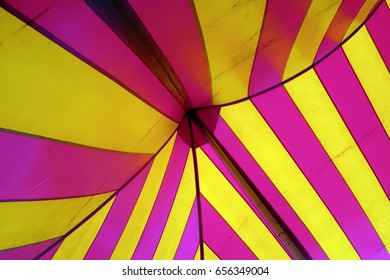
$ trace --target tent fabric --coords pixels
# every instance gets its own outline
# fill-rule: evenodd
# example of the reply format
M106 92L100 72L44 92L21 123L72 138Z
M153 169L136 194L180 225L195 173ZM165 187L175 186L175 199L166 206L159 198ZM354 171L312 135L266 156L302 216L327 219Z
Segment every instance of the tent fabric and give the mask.
M373 259L390 259L390 102L390 39L388 28L390 21L390 2L374 0L279 0L231 1L47 0L32 1L5 0L0 5L0 259Z

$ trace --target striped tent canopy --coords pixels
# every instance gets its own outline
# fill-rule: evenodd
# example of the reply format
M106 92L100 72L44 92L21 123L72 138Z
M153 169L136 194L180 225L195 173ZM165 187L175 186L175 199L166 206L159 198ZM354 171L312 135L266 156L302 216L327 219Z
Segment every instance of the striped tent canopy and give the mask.
M390 259L390 74L390 1L370 0L127 0L5 0L0 2L0 259L336 259Z

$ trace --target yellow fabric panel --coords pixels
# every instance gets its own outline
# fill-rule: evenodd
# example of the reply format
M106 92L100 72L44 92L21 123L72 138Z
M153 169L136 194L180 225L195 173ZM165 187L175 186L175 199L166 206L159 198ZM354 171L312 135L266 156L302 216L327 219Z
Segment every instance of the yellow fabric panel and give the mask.
M388 136L390 137L390 74L382 58L370 36L365 26L361 30L354 35L343 47L348 59L363 87L381 122L385 129Z
M175 135L160 152L154 160L153 164L132 213L117 245L110 259L130 259L134 252L145 227L162 183L175 141L176 135Z
M370 12L374 6L378 1L379 0L366 0L365 2L354 19L344 37L344 39L348 36L359 27L359 26L367 17Z
M4 202L0 203L0 225L2 225L0 232L0 250L3 250L35 243L58 237L63 235L75 226L94 210L111 195L111 192L99 195L76 198L35 201L21 202Z
M206 243L203 243L204 251L204 259L207 260L220 260L220 259L211 249Z
M22 28L25 24L24 22L17 20L10 14L1 8L0 9L0 27L1 25L0 34L0 44L2 44L10 34L14 34L15 33Z
M296 74L305 68L311 65L330 24L335 16L340 5L343 2L339 0L313 0L313 1L306 15L295 41L287 62L283 77L284 80Z
M173 122L94 69L28 26L18 28L23 23L0 8L0 20L2 24L0 36L3 40L0 49L0 128L8 129L74 143L106 149L129 152L152 153L156 152L175 129L177 124Z
M178 190L162 235L157 248L153 257L153 259L162 260L170 260L174 259L175 254L179 245L194 203L195 197L196 196L194 172L192 152L190 150Z
M385 193L360 150L337 111L327 93L313 69L305 74L285 85L290 95L326 151L352 191L384 243L389 251L390 241L390 204Z
M200 246L198 246L198 248L194 257L194 260L200 260L201 259L200 254Z
M248 86L253 62L256 51L258 40L263 19L266 1L264 0L243 0L239 1L233 0L227 0L223 1L215 0L195 0L194 3L199 20L205 43L209 64L212 82L213 104L220 104L246 97L248 93Z
M59 260L82 260L85 256L99 231L99 230L105 219L113 203L114 199L110 199L112 200L107 204L85 223L70 235L63 241L61 245L56 252L52 259Z
M255 159L297 214L310 231L326 253L330 259L358 259L359 257L350 243L344 233L320 198L316 193L304 175L263 118L251 102L247 101L236 105L223 108L221 114L224 119Z
M288 259L290 258L275 238L266 227L231 184L208 158L201 149L197 148L197 156L199 171L201 193L247 245L259 259Z

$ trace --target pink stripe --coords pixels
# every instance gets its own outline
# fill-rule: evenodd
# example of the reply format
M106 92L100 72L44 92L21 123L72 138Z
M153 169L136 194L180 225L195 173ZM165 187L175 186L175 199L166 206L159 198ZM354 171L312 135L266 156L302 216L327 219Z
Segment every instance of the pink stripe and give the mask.
M385 246L384 246L381 248L372 255L370 259L373 260L390 260L390 255Z
M111 191L118 188L153 156L146 154L129 154L95 149L44 139L0 131L0 168L1 172L0 183L0 200L31 199L41 199L70 197L90 195Z
M199 226L198 209L196 200L195 200L183 234L178 248L175 255L174 260L191 260L194 258L200 242L199 239Z
M381 184L388 196L390 196L390 174L389 170L390 162L390 149L389 140L383 127L360 84L342 50L339 50L317 66L316 70L325 87L347 125L349 129L376 175Z
M62 244L63 241L61 241L48 251L39 258L39 260L51 260L59 248Z
M227 260L253 260L257 259L253 253L241 239L237 235L234 231L202 195L201 206L202 210L203 234L204 240L208 245L217 255L220 259Z
M389 34L390 18L390 11L385 1L383 1L379 8L372 17L367 23L366 25L370 34L388 69L390 69L390 38Z
M167 116L178 123L183 115L183 110L173 97L153 75L141 61L112 31L83 1L75 0L40 0L34 1L14 0L7 0L8 3L63 42L64 43L57 42L63 47L77 56L80 54L112 76L134 92L138 96ZM55 39L49 34L44 34L51 39ZM70 50L71 47L74 51ZM74 53L75 50L78 54Z
M183 141L179 136L176 140L165 175L151 213L141 238L133 255L132 259L145 260L152 259L159 242L161 236L164 230L172 205L173 204L186 162L187 156L189 151L189 147Z
M130 217L136 203L152 164L153 163L149 163L117 196L99 232L84 259L109 259L111 256L115 248Z
M213 132L223 146L248 176L265 198L272 206L289 228L295 235L312 258L317 259L327 259L327 257L321 248L308 230L280 193L275 187L264 172L224 121L220 118ZM205 120L206 126L209 115L216 114L215 108L208 110L203 110L198 112L200 117Z
M265 89L281 82L284 69L286 64L292 47L307 11L311 3L311 0L301 0L297 1L285 0L267 0L266 11L259 42L250 80L249 95L252 95ZM307 66L308 65L302 65L302 70Z
M365 259L369 258L383 245L368 219L348 187L306 122L290 98L284 88L280 87L271 92L254 98L253 102L295 161L333 215L361 257Z
M56 239L53 239L37 243L20 247L3 251L0 251L0 260L31 260L38 256L38 255L51 245L58 240L58 238L54 238Z
M199 30L190 1L174 0L169 1L151 0L146 2L141 0L129 0L131 5L137 13L165 55L166 55L184 86L192 102L193 107L197 107L203 105L211 105L211 95L208 65Z
M365 1L363 0L344 0L338 10L331 24L328 29L326 34L316 55L315 61L322 58L324 56L337 46L343 39L346 33L352 22L361 8Z

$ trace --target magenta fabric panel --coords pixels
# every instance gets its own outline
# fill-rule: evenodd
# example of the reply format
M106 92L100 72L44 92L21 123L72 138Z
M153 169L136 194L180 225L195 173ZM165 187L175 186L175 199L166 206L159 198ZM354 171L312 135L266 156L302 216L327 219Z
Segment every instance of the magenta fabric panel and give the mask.
M0 260L31 260L35 258L42 252L58 240L58 238L54 238L56 239L52 239L34 244L24 246L16 248L3 251L0 251Z
M214 133L222 145L230 154L237 163L242 168L245 173L275 210L301 243L302 245L313 259L329 259L309 231L283 197L275 187L264 172L224 121L220 118L215 128ZM217 112L213 109L208 110L203 110L198 112L199 116L205 120L206 126L209 115Z
M261 95L253 99L253 102L284 146L330 211L360 256L364 259L368 259L383 245L375 230L347 185L332 162L293 102L283 87L279 87L268 94Z
M370 259L373 260L390 260L390 255L385 246L384 246L381 248L372 255Z
M43 255L39 257L39 260L51 260L57 251L58 249L62 244L63 239L62 241L58 243L49 250L43 254Z
M366 95L342 50L340 49L331 56L316 67L316 71L338 110L340 114L343 118L350 131L377 177L388 197L390 197L390 174L389 170L390 162L390 150L389 139L381 123L371 105Z
M322 58L336 47L343 39L346 33L357 14L365 2L365 0L344 0L338 10L330 26L329 27L325 36L316 55L315 61Z
M152 164L151 162L134 178L132 179L130 183L123 188L116 197L114 202L100 230L85 257L85 259L110 259L111 256L124 230L133 210L143 186Z
M199 218L198 213L197 200L195 199L192 209L179 245L174 258L176 260L192 260L195 256L200 243L199 224Z
M192 6L191 1L173 0L168 1L152 0L148 1L138 0L127 0L136 12L163 52L166 55L180 80L185 88L192 102L192 106L196 107L204 105L211 105L211 89L208 64L204 47L202 41L202 36L198 27L197 18Z
M139 260L145 260L152 259L159 242L164 229L179 186L186 162L189 149L188 145L179 137L177 137L174 146L160 189L147 223L133 256L132 259Z
M23 200L73 197L91 195L111 191L120 187L153 156L149 154L131 154L102 150L25 135L0 130L0 174L0 200Z
M103 73L119 83L162 113L178 123L183 115L183 110L173 97L167 90L147 68L141 61L117 36L83 1L77 0L41 0L37 1L7 0L9 4L21 13L34 21L33 27L39 26L38 30L65 49L96 68Z
M296 37L310 5L312 1L308 0L293 1L289 0L268 0L260 37L254 62L249 87L249 95L252 95L265 89L275 85L282 81L283 72Z
M257 259L253 253L226 222L216 211L204 197L202 196L201 202L203 231L203 235L204 241L220 259L227 260L253 260Z
M383 1L378 9L372 17L368 21L366 25L370 34L388 69L390 69L390 37L389 33L390 19L390 10L387 5L385 0Z

